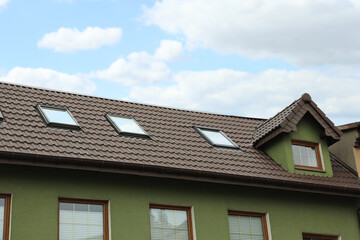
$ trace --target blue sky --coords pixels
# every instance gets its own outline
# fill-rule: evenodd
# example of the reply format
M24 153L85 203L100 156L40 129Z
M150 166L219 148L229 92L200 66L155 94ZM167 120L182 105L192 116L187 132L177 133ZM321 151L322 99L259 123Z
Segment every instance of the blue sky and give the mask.
M360 52L360 4L356 0L309 1L266 0L262 1L200 0L127 1L123 0L48 0L44 1L0 0L0 81L10 82L98 96L174 107L243 116L270 117L307 91L313 99L337 125L360 120L360 72L359 68Z

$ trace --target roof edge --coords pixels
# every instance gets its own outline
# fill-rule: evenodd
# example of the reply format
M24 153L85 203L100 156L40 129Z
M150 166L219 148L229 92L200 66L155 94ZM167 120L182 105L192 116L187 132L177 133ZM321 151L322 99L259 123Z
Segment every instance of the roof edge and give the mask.
M135 101L131 101L120 99L110 98L98 96L91 95L83 93L78 93L69 91L57 90L43 87L39 87L30 85L22 84L17 84L1 81L0 80L0 84L5 84L3 85L22 87L35 90L39 90L57 93L64 94L66 94L78 96L82 96L90 98L101 99L109 101L122 102L139 105L144 106L148 106L160 108L165 109L181 111L193 113L206 114L222 116L229 117L233 117L245 119L251 119L256 120L263 121L267 120L265 118L251 117L244 116L240 116L228 114L222 114L208 111L196 110L187 109L183 108L171 107L166 106L157 104L143 103Z
M168 167L154 166L141 164L119 163L110 163L103 161L88 159L69 158L46 156L42 155L22 154L9 153L5 152L0 152L0 163L14 165L25 165L37 167L46 167L66 169L85 170L90 171L120 173L132 175L147 176L178 179L185 180L197 181L236 185L259 187L273 189L308 192L322 194L355 197L360 197L360 189L355 188L339 187L320 184L306 183L295 181L291 181L267 178L263 178L250 176L242 176L210 172L206 172L187 169L189 170Z
M350 123L337 126L337 128L341 130L341 131L348 130L355 128L360 128L360 122L354 122Z

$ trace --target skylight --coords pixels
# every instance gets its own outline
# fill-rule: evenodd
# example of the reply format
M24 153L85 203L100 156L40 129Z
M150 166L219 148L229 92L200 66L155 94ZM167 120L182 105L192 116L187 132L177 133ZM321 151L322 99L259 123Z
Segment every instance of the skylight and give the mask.
M148 136L148 135L142 127L136 122L134 118L130 117L126 117L113 115L107 114L106 116L107 118L113 126L120 134L127 135L131 135L135 136L137 135L144 136Z
M4 121L4 118L2 112L0 110L0 122Z
M45 122L48 125L46 126L65 128L80 129L80 127L69 111L68 109L64 108L56 107L44 106L38 105L38 109Z
M202 136L211 144L214 146L221 147L230 148L234 148L238 149L239 147L228 137L222 131L218 129L209 128L201 127L195 127L195 128L199 133Z

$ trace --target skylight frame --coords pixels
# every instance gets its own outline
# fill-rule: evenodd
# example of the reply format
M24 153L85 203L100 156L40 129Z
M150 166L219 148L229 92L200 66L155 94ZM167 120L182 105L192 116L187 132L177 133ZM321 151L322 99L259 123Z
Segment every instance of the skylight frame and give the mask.
M81 128L80 126L67 107L60 107L54 106L37 104L36 108L43 120L46 126L49 127L64 129L77 130L81 130ZM65 123L55 122L50 121L43 110L43 108L58 111L63 111L67 113L71 118L74 122L76 124L69 124Z
M136 120L134 117L132 117L121 115L106 113L108 114L105 114L106 119L110 122L111 125L116 131L120 136L134 137L138 138L142 138L151 139L149 135L143 128ZM123 131L119 128L115 122L111 119L112 117L117 118L119 118L133 120L136 125L140 128L143 133L138 133Z
M206 127L200 126L194 126L193 128L208 142L214 147L229 149L231 149L240 150L239 146L233 141L221 130L217 128ZM218 132L228 141L233 145L217 144L215 143L208 137L203 133L203 129L205 131L209 131Z

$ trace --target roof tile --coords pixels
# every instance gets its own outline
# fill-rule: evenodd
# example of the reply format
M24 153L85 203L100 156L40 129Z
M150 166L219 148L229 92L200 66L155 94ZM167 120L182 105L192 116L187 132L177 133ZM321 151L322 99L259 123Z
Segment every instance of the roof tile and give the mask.
M288 121L287 127L289 131L294 127L294 119L300 119L294 109L299 108L299 103L302 99L297 100L271 119L267 120L223 115L175 109L67 93L32 88L4 83L0 83L0 105L7 118L7 122L0 125L0 152L42 156L52 158L67 158L83 160L93 160L111 164L120 163L132 165L153 166L176 169L181 172L185 170L239 177L250 177L268 180L275 180L300 184L313 184L331 187L337 186L351 188L360 190L359 181L355 175L334 157L332 159L334 176L331 178L289 173L263 152L253 147L251 142L262 139L266 135L276 134L278 128L284 120ZM56 106L67 107L80 124L82 131L75 131L47 128L35 110L36 104L45 104ZM150 135L151 139L142 139L119 136L113 128L105 118L105 113L110 113L135 117L139 123ZM242 151L215 149L193 129L194 125L218 128L224 132L239 146Z

